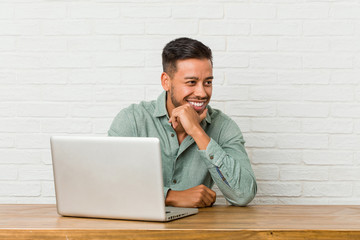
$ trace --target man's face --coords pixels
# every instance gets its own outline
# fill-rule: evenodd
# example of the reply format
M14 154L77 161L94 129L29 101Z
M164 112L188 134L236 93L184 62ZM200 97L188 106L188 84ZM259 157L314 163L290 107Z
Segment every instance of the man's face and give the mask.
M172 78L167 75L170 79L165 85L163 84L164 89L168 92L167 103L167 108L169 115L174 108L178 107L187 103L190 103L191 105L198 114L201 114L204 110L209 102L212 94L212 82L213 78L212 71L212 65L209 59L188 59L177 61L177 71L173 74Z

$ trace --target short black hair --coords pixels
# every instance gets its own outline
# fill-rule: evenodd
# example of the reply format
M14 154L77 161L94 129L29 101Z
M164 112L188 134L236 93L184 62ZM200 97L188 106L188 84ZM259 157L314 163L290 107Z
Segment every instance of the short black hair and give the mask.
M192 58L199 59L209 59L213 65L212 58L212 53L211 49L199 41L194 39L184 37L182 38L178 38L168 43L164 48L162 54L162 59L163 71L167 73L171 78L177 70L176 65L177 60L183 60Z

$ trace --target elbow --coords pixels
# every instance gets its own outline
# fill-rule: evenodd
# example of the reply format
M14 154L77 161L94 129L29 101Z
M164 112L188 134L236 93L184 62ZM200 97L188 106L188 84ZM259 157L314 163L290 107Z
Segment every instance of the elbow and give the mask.
M257 192L257 186L256 181L254 178L251 185L248 189L248 190L236 195L237 195L236 197L231 199L227 199L230 203L230 204L235 206L244 207L248 205L255 197Z

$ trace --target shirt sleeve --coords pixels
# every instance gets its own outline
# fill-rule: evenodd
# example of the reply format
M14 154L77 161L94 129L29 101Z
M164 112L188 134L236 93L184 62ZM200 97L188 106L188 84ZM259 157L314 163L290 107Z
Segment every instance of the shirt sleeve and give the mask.
M206 150L199 150L206 164L213 179L226 199L233 205L238 206L245 206L255 197L257 190L256 180L247 154L244 146L244 142L242 134L235 122L230 119L224 126L217 143L212 137L209 143Z
M137 135L136 127L132 120L131 122L130 120L130 116L133 115L128 109L122 109L117 115L114 119L108 131L108 136L129 137L136 137Z

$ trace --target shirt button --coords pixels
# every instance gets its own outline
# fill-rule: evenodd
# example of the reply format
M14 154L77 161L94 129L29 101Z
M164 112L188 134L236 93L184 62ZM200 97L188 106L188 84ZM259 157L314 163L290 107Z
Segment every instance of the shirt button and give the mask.
M172 133L171 136L172 137L176 136Z
M176 184L178 182L175 180L173 180L173 183Z
M210 159L214 159L214 156L212 155L210 155Z

